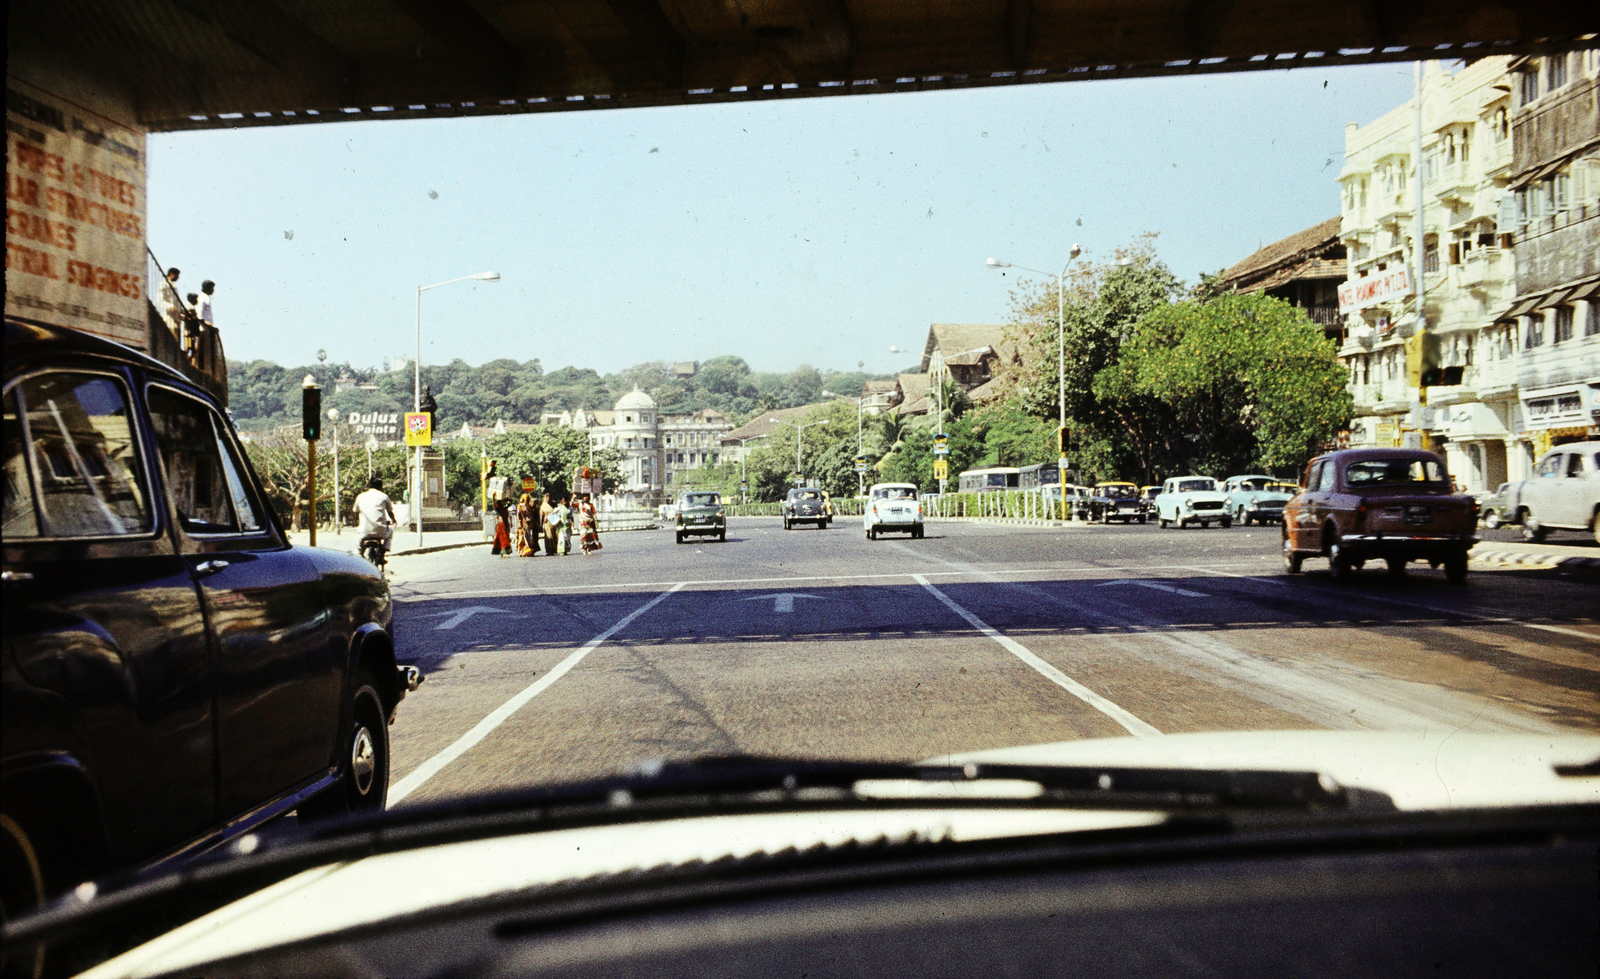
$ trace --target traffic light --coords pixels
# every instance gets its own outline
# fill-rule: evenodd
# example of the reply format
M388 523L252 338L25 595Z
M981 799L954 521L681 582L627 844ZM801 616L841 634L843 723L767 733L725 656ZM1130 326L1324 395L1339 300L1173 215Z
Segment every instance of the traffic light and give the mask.
M1440 366L1440 342L1436 335L1420 330L1405 342L1407 384L1413 387L1424 388L1445 383L1444 372Z
M319 440L322 417L320 406L320 389L314 386L303 387L302 416L303 438L308 441L314 441Z

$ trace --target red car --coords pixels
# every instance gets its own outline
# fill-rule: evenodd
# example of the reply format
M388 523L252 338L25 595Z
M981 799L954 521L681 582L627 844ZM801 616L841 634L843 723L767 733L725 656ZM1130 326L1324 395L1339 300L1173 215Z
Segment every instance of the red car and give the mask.
M1476 507L1471 497L1453 494L1450 477L1442 458L1431 452L1412 449L1362 449L1333 452L1310 461L1300 492L1285 505L1282 547L1287 573L1298 574L1305 558L1326 557L1336 578L1346 579L1369 560L1385 560L1391 573L1401 574L1409 561L1425 560L1434 568L1443 565L1450 582L1465 581L1469 551L1476 542Z

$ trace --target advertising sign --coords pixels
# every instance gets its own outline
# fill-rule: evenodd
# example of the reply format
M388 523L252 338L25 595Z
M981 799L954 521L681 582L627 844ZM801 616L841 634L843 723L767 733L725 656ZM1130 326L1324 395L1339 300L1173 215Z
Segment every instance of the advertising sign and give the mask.
M410 446L432 446L431 415L426 412L407 412L405 416L405 445Z
M106 113L132 118L132 107L103 103L104 96L83 96L77 102L7 75L7 154L6 313L84 330L142 350L147 346L145 219L146 144L145 135Z
M381 442L398 443L404 438L403 415L399 412L352 412L346 419L348 425L356 434L369 436Z
M943 480L948 478L948 463L947 459L941 457L934 460L933 467L933 475L935 479Z
M933 438L934 446L934 454L942 456L948 454L948 436L943 433L936 433Z
M857 455L854 460L855 470L859 473L867 472L868 468L866 457Z
M1399 267L1364 277L1348 280L1338 286L1339 312L1346 314L1378 304L1402 300L1414 293L1407 267Z

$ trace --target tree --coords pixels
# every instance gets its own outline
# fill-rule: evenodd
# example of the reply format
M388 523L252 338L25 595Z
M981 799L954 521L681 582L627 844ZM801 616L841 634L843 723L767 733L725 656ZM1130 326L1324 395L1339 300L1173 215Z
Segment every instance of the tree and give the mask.
M1137 451L1144 477L1194 470L1224 476L1252 469L1291 472L1328 443L1349 420L1354 407L1333 344L1302 310L1263 294L1224 295L1209 302L1181 302L1154 310L1140 320L1116 363L1104 368L1094 379L1097 397Z
M933 446L932 433L926 428L914 428L909 431L901 441L899 447L885 458L880 469L883 481L910 483L917 485L923 493L937 490L937 481L933 476Z
M497 461L497 474L517 480L530 475L542 491L568 492L575 469L589 464L589 436L582 430L556 426L541 426L525 431L512 432L487 438L479 451L487 451L489 458ZM601 471L607 491L620 482L623 450L614 446L594 451L594 466Z

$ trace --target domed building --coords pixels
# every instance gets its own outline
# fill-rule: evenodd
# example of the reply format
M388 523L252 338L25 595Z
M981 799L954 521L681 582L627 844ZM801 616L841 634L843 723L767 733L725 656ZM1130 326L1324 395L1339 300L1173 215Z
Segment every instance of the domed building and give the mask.
M687 413L661 413L653 398L637 388L622 397L611 411L580 410L545 413L540 423L583 429L596 449L615 446L623 450L623 483L616 490L617 498L649 506L674 496L682 486L693 484L690 471L720 462L720 436L733 427L724 414L709 409Z

